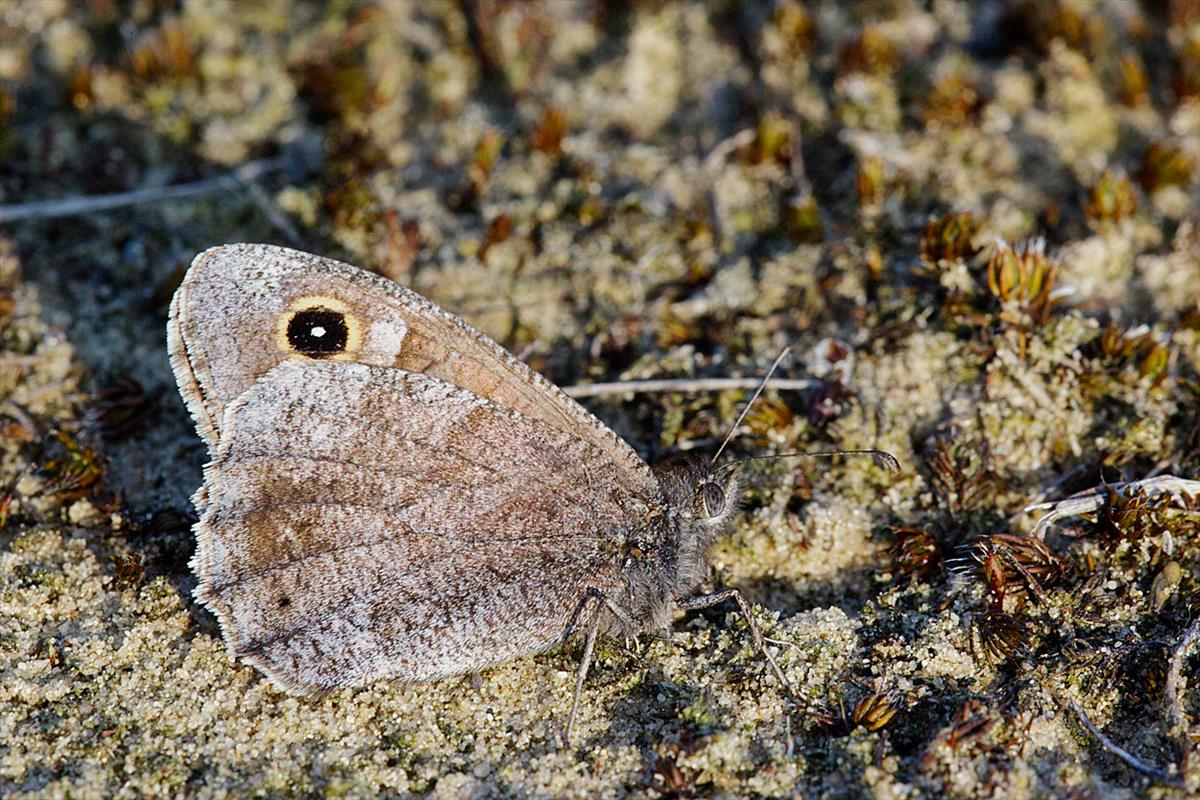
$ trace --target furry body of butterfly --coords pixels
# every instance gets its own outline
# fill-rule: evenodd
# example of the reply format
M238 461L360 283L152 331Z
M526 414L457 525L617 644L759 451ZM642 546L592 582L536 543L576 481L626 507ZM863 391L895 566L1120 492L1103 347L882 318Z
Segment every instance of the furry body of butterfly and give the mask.
M637 634L666 627L674 611L734 599L747 608L735 591L698 596L710 545L726 531L737 497L737 471L697 462L656 472L598 419L477 330L411 291L349 265L279 247L243 244L218 247L197 255L174 298L168 324L169 353L179 388L211 456L197 494L196 598L215 613L231 653L255 666L288 693L315 695L384 678L425 681L468 672L555 646L582 629L588 634L576 686L576 701L598 633Z

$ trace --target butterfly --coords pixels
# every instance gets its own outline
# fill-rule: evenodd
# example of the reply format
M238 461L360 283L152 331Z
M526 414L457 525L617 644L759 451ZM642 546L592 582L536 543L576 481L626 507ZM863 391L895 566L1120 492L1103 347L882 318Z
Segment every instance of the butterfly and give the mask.
M235 243L198 254L173 298L168 323L168 350L177 385L211 457L193 501L197 509L194 597L215 614L230 652L289 693L314 696L383 679L420 683L463 674L555 647L578 633L585 637L567 732L569 738L597 637L662 631L676 612L735 600L779 682L788 685L739 592L702 593L709 547L726 532L737 507L739 469L698 460L655 471L626 442L575 401L482 333L430 301L382 277L333 260L276 246Z

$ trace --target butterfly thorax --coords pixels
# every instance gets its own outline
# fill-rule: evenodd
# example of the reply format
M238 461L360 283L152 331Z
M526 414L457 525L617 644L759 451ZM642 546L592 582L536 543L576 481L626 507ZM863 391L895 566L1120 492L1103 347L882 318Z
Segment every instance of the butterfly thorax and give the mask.
M623 571L625 586L619 597L610 598L636 630L623 631L632 634L663 629L668 625L679 600L693 595L707 574L707 552L714 542L727 532L730 520L737 509L738 479L735 470L713 468L707 461L688 461L660 469L656 475L662 496L649 505L639 524L625 537Z

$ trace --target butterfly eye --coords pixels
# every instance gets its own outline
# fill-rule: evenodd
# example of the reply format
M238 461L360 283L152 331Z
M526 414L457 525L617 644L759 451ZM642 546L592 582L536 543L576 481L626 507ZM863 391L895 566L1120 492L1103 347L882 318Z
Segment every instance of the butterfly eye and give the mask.
M319 306L302 309L293 314L288 323L286 333L288 343L293 350L309 357L318 359L325 358L345 351L349 335L349 330L345 315L340 312Z
M703 518L712 518L720 516L725 510L726 503L725 492L723 488L714 482L706 482L700 485L696 495L696 511Z

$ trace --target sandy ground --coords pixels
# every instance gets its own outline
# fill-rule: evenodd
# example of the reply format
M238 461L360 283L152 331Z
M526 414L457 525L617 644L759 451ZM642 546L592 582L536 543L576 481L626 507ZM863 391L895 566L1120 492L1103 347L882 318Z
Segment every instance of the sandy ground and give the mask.
M1195 479L1200 471L1200 6L1193 2L865 2L526 4L499 2L314 5L0 0L0 789L3 797L282 796L1181 798L1200 790L1200 652L1183 640L1200 608L1200 506L1185 494L1116 490L1086 516L1062 519L1037 543L1028 504L1153 475ZM602 643L586 688L576 741L562 744L579 645L430 686L378 685L308 701L287 696L227 654L214 618L191 598L192 495L205 457L171 379L163 337L167 302L194 253L235 240L293 245L372 268L461 314L561 386L621 379L759 376L786 344L783 377L813 379L808 391L768 391L733 441L737 456L834 447L889 449L903 465L895 476L866 460L753 462L736 530L712 552L711 585L744 590L797 697L786 697L731 607L684 615L660 639ZM682 392L593 398L588 406L652 461L717 444L747 393ZM196 195L99 211L35 205L206 180L248 163L256 176Z

